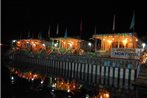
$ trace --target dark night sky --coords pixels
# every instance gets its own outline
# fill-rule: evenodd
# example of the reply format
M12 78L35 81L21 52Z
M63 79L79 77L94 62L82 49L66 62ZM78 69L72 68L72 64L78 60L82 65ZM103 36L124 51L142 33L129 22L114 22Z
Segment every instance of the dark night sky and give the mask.
M73 3L71 2L66 4L66 3L62 4L59 1L54 3L46 2L39 2L35 1L33 2L18 0L7 0L2 2L2 41L6 41L6 40L18 38L20 34L24 36L25 39L27 37L27 33L30 32L36 35L40 32L45 36L47 33L50 23L51 29L51 36L55 36L56 29L56 25L59 24L59 36L64 36L65 28L67 27L69 36L75 36L79 35L80 27L80 21L82 16L83 28L82 37L83 39L87 39L91 37L94 32L94 28L96 24L97 30L97 34L104 33L112 33L113 17L114 13L116 16L116 24L115 31L118 32L130 32L129 28L130 26L133 10L135 10L135 30L137 33L139 37L146 36L147 36L147 18L146 16L147 12L145 8L139 8L140 5L137 3L133 5L135 6L131 6L131 4L127 2L123 3L118 3L108 2L100 3L90 4L92 3L84 4L87 2L79 3Z

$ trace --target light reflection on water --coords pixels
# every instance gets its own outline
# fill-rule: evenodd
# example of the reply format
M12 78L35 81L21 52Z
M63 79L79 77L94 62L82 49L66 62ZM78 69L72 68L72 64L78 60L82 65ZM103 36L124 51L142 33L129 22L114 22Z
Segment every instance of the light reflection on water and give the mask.
M13 80L18 81L14 79L14 77L17 78L22 78L28 81L28 83L32 83L31 86L31 90L37 91L38 88L40 91L44 89L44 87L48 87L48 90L49 88L51 89L47 91L45 92L50 92L50 94L56 96L56 93L61 91L62 92L72 95L66 95L71 97L77 94L75 93L81 93L81 96L83 96L83 98L110 98L111 95L111 98L114 96L123 96L123 92L124 94L127 94L127 96L131 96L127 98L131 98L135 96L136 95L130 95L129 91L128 89L128 94L127 92L124 93L124 91L124 90L117 88L109 88L102 85L91 85L81 84L77 82L74 80L68 81L70 80L65 79L62 77L48 77L40 74L29 72L22 72L19 70L14 69L16 68L10 68L11 73L11 77L13 77ZM113 92L115 93L117 94L113 94ZM131 90L130 92L132 92Z
M8 69L11 71L10 76L11 86L9 88L10 93L11 91L11 96L13 96L16 98L26 98L30 97L35 98L57 98L70 98L68 97L74 98L146 98L146 96L144 97L144 94L137 94L136 89L115 88L115 87L98 84L92 84L91 82L91 85L84 83L86 84L82 84L75 80L70 80L66 79L63 77L56 77L46 76L36 73L30 72L32 71L26 72L22 72L13 68L14 69L10 68L12 69ZM72 84L72 87L76 89L74 89L70 88ZM137 97L137 96L141 96L142 97ZM145 90L141 90L139 91L143 91ZM21 93L18 93L19 92Z

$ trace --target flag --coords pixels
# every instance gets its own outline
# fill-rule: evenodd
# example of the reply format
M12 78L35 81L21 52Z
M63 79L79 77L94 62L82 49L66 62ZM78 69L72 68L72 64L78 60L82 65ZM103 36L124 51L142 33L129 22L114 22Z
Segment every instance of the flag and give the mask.
M67 29L66 27L64 38L67 38Z
M40 31L38 34L38 39L40 39Z
M56 34L57 36L59 32L59 27L57 23L57 27Z
M113 28L112 29L114 33L115 30L115 16L114 14L113 23Z
M48 38L50 38L50 26L49 24L48 34Z
M131 30L132 28L134 31L135 21L135 10L133 13L131 24L129 29Z
M38 34L38 38L41 39L42 39L41 33L39 32Z

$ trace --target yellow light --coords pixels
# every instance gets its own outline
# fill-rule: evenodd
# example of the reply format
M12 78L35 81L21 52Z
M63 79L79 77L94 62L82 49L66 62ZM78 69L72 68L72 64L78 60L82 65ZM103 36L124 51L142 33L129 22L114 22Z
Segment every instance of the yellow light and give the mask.
M34 74L33 77L36 78L39 76L36 74Z
M41 44L45 47L47 45L43 44Z
M31 43L34 44L33 40Z
M36 45L37 44L33 44L34 48Z
M32 75L31 71L30 73L29 71L29 75Z
M68 89L67 92L70 92L70 89Z
M123 42L124 45L126 45L127 41L127 39L124 39Z
M111 44L112 42L112 40L108 40L108 43Z
M70 43L69 42L70 48L74 45L72 43Z
M73 86L74 90L76 87L74 84Z
M19 40L17 43L18 44L20 44Z
M104 94L104 98L109 98L109 93L105 93L107 94Z

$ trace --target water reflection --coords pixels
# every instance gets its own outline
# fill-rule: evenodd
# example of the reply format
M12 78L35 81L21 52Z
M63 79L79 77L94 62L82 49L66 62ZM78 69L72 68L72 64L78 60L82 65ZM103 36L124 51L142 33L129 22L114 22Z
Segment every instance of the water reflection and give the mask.
M26 72L22 72L18 69L14 68L9 68L11 77L11 81L14 81L14 77L25 79L30 83L30 82L33 83L31 87L31 90L42 90L47 87L49 89L50 87L50 90L47 91L50 92L51 95L55 96L55 93L60 92L68 93L67 94L68 98L69 97L75 96L76 94L81 95L81 98L83 95L83 98L99 98L99 96L103 98L110 98L109 93L108 91L104 89L100 90L98 91L100 92L96 92L99 90L93 89L93 91L91 91L96 93L90 94L90 92L86 91L86 88L84 88L83 84L80 84L75 81L76 80L70 80L72 81L63 78L61 77L49 77L36 73L30 72L32 71ZM15 82L11 83L14 84L14 83ZM16 79L15 81L17 81Z
M103 89L99 89L98 95L96 96L93 97L95 98L110 98L110 94L107 90Z
M137 91L134 89L128 89L116 88L111 86L107 87L105 85L95 84L95 85L91 83L91 85L84 84L79 82L75 80L70 80L66 79L63 77L53 77L32 72L33 71L23 72L18 69L14 68L10 67L12 68L9 68L10 72L10 77L9 77L11 85L9 88L10 92L11 92L11 96L13 96L16 98L26 98L30 97L35 98L74 98L146 98L145 94L137 94ZM141 92L146 92L147 90L138 90ZM138 96L140 97L137 97Z

